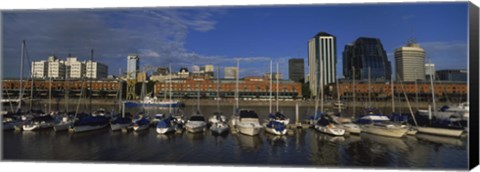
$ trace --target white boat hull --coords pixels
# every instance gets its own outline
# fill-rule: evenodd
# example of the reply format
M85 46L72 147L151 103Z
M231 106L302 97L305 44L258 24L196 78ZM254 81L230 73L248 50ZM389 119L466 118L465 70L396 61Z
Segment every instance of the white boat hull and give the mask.
M195 126L197 127L186 126L186 130L191 133L197 133L205 131L206 126Z
M214 133L218 134L222 134L228 131L229 127L228 129L228 126L223 126L225 127L211 127L210 130Z
M206 123L203 121L188 121L185 125L186 130L191 133L195 133L202 132L206 130Z
M347 132L351 134L360 134L362 130L361 129L358 125L354 124L342 124L342 126L341 127Z
M33 131L43 129L51 128L54 126L50 123L45 123L43 124L31 124L23 125L22 128L24 131Z
M378 135L392 137L398 138L402 137L407 133L407 129L403 128L388 128L371 125L366 125L362 126L362 132Z
M417 129L419 133L423 133L437 135L446 136L455 137L459 137L463 134L464 130L448 129L442 128L424 127L417 127Z
M111 125L111 130L114 131L121 130L121 129L129 127L131 124L111 124L110 127Z
M62 131L69 130L67 129L71 126L72 122L61 122L59 123L54 125L53 127L54 131Z
M162 128L158 128L157 126L156 131L158 134L164 134L175 131L175 129L172 125L172 127Z
M258 135L260 132L262 127L259 124L258 126L252 123L247 123L249 124L237 124L236 127L240 133L251 136Z
M133 125L133 130L136 131L140 131L145 130L149 128L149 125L135 125L134 127Z
M345 134L345 130L340 128L335 127L321 126L316 125L315 128L318 131L322 133L323 133L336 136L343 136Z
M89 125L79 126L75 126L72 128L70 130L76 133L91 131L100 129L104 128L109 124L105 124L103 125L92 125L94 126Z
M286 135L287 131L287 129L281 130L283 131L278 131L273 128L265 127L265 131L268 133L276 135Z

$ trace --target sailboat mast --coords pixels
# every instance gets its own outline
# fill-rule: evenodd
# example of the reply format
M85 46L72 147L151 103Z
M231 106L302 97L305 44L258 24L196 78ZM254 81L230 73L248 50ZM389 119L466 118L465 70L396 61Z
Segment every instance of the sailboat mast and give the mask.
M219 96L220 92L220 78L219 80L220 76L220 66L217 66L217 112L220 112L220 94Z
M393 77L391 77L391 85L390 83L391 87L392 103L392 113L395 112L395 104L394 89L394 84Z
M435 98L435 94L433 82L433 77L432 75L434 74L430 74L430 82L431 86L432 98L433 109L434 113L433 112L434 116L436 113L436 109L437 111L436 107ZM429 62L431 65L431 62L429 58Z
M121 81L119 78L118 83L118 93L119 91L118 96L119 108L119 112L122 111L123 106L122 99L123 93L122 95L123 90L121 85ZM121 76L121 68L119 68L119 76ZM122 113L123 115L123 112Z
M413 111L409 102L409 100L406 93L404 86L402 81L400 79L400 82L404 96L406 100L410 113L414 121L416 127L417 125L418 127L418 124L414 116L414 115ZM398 75L397 76L398 78Z
M416 109L418 110L419 103L418 100L418 89L417 80L416 78L414 82L415 88L415 97ZM415 69L415 73L417 74L416 67Z
M337 95L337 99L338 109L340 113L341 111L340 98L339 83L337 76L335 79L336 79L336 85Z
M48 111L50 114L51 110L51 106L52 94L52 78L53 77L49 76L49 99L48 103L49 101L48 105L49 103L48 107ZM51 72L49 69L49 73Z
M65 105L65 109L67 114L68 114L69 108L69 80L68 76L69 70L68 72L68 67L66 67L65 76L65 102L66 100Z
M270 79L269 82L270 80L269 93L269 114L272 114L272 95L273 79L273 75L272 71L273 73L272 68L273 68L272 65L273 67L272 59L270 59L270 71L269 76L270 74L269 79Z
M172 114L172 87L171 89L172 85L172 81L171 68L171 64L169 64L169 102L170 100L169 107L169 114Z
M92 99L93 91L92 87L93 71L93 59L94 51L95 50L91 49L90 66L90 81L89 79L90 83L89 86L90 90L89 101L89 105L90 115L92 112Z
M355 68L356 67L352 66L353 76L353 84L352 88L353 98L353 116L355 116L356 112L356 96L355 81Z
M371 108L371 68L369 65L368 70L368 105L369 107L367 108Z
M323 106L324 102L324 84L323 80L324 82L323 70L324 68L323 63L323 59L320 59L320 64L322 67L320 70L320 107L322 114L324 111L324 104Z
M236 80L236 87L235 98L236 100L235 109L238 109L239 107L239 71L240 73L239 65L239 61L241 60L237 59L237 65Z
M17 111L18 113L21 109L21 107L23 96L23 73L24 57L25 56L24 51L25 46L26 44L24 39L22 42L21 50L20 67L20 85L19 102L17 107Z
M279 72L279 64L277 61L276 70L276 75L275 73L276 77L275 75L276 79L276 112L280 111L279 110L279 76L278 78Z

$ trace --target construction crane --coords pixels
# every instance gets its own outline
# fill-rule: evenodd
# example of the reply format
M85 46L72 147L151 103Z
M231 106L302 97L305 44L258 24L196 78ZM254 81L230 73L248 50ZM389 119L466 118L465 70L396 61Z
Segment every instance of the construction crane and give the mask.
M127 100L131 100L136 99L136 85L138 81L137 79L138 75L137 74L140 72L145 73L147 76L146 72L150 72L155 70L156 69L152 66L144 66L141 71L138 70L130 72L127 72L124 80L125 80L127 84L126 97ZM146 92L146 86L144 85L148 82L145 75L145 81L143 82L142 89L142 98L145 96ZM133 73L135 76L136 74L136 79L134 79L131 77Z
M124 80L125 80L127 84L126 97L127 100L132 100L136 98L135 87L137 80L133 78L131 78L131 75L134 74L136 75L138 71L133 71L131 72L127 72Z

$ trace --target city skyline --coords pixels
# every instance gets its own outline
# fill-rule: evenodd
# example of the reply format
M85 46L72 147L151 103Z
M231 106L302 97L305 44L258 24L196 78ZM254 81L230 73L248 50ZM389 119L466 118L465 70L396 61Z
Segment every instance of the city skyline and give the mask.
M314 34L324 31L337 36L337 76L343 76L341 48L361 36L373 37L381 39L394 72L394 60L393 53L395 49L402 46L413 36L425 50L438 70L445 69L467 69L466 27L467 3L418 3L411 4L327 5L299 6L254 6L246 8L232 7L112 9L102 10L8 11L3 13L4 35L2 72L4 77L18 77L18 65L21 39L27 40L30 60L44 59L53 53L62 59L70 53L82 60L87 59L91 47L96 51L95 60L109 65L109 74L118 75L118 68L126 71L126 57L130 54L138 54L141 59L140 66L147 64L162 67L172 64L172 70L176 71L183 67L210 64L224 66L235 66L235 58L242 58L240 65L240 76L261 75L269 71L269 63L270 59L280 63L280 73L288 74L288 58L308 58L307 42ZM39 26L32 29L32 25ZM323 22L311 22L317 20Z

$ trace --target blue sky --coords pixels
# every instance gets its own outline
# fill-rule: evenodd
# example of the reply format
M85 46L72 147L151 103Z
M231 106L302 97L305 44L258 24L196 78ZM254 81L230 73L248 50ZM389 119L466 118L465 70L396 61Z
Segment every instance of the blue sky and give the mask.
M46 59L49 55L54 54L63 59L70 53L82 59L89 59L89 49L95 48L95 60L109 64L109 74L117 75L120 67L124 71L126 67L126 58L128 54L137 53L141 59L141 66L167 66L171 63L174 70L195 65L213 64L223 66L235 66L235 58L241 58L241 75L261 75L269 70L269 58L280 64L281 72L288 76L288 58L304 58L307 64L307 41L317 33L323 31L337 36L337 75L342 76L342 57L343 47L361 36L380 38L394 69L393 51L407 42L413 36L426 52L438 69L467 68L467 2L451 3L376 4L271 6L255 6L233 7L110 9L94 10L54 10L2 11L3 38L2 42L3 56L2 69L3 77L18 77L21 39L27 40L30 60Z

